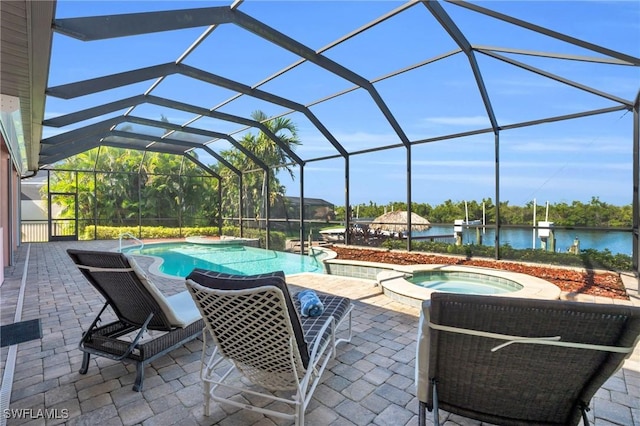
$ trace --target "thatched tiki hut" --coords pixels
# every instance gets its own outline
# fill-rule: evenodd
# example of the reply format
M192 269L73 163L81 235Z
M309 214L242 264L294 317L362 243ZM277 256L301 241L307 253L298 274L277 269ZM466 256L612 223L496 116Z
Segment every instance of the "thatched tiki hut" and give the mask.
M370 225L370 229L393 233L400 233L408 231L408 216L406 211L392 211L384 214L376 218ZM411 231L423 231L430 228L430 221L413 212L411 214Z

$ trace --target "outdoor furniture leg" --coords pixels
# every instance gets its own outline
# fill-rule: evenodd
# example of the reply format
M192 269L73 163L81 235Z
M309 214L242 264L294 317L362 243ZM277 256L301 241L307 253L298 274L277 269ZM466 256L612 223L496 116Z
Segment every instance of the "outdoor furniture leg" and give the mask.
M433 380L433 402L434 422L435 426L439 426L440 425L439 420L439 410L438 399L437 388L437 384L436 380Z
M581 407L582 412L583 426L589 426L590 424L589 419L588 421L587 412L591 409L589 409L588 405L582 404Z
M143 382L144 378L144 363L142 362L137 362L136 365L136 378L135 382L133 386L133 390L137 392L141 391L142 389Z
M84 352L83 355L83 359L81 367L79 371L80 374L86 374L88 370L90 358L90 354L86 352Z
M211 386L210 382L206 381L204 383L204 388L205 412L205 416L209 416L210 414L210 410L211 390Z
M425 426L426 424L426 403L425 403L421 401L419 403L419 410L418 414L419 418L419 426Z

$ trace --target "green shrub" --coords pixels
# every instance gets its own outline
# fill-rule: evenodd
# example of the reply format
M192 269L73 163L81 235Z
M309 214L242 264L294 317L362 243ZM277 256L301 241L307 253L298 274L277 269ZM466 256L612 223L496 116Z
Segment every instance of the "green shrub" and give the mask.
M101 240L116 240L120 238L120 235L127 233L142 239L159 239L182 238L192 236L219 236L218 227L184 227L180 228L164 227L139 227L135 226L131 227L121 227L99 226L97 228L91 227L86 227L81 237L82 240L94 240L94 228L96 232L96 239ZM286 238L284 232L270 231L270 250L284 251ZM257 229L245 228L243 233L245 238L259 238L260 242L260 247L266 247L266 231ZM238 227L226 226L222 228L222 235L240 237L240 231Z
M94 228L96 233L95 239L100 240L118 240L122 234L127 233L139 238L150 239L179 238L198 235L209 236L218 235L218 227L187 227L179 228L163 227L159 226L155 227L144 226L140 227L135 226L129 227L96 226L98 227L86 227L81 237L84 240L94 240Z

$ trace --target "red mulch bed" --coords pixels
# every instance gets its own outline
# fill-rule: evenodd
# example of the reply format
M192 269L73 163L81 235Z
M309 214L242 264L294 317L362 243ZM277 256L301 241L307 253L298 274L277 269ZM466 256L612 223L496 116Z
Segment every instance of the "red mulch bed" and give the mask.
M421 264L452 264L484 267L511 271L530 275L544 279L556 285L564 292L585 294L627 300L629 299L619 274L611 272L580 271L557 267L548 267L529 264L522 264L511 262L480 259L468 259L444 256L402 252L395 252L350 248L333 245L330 249L337 253L339 259L355 260L404 265Z

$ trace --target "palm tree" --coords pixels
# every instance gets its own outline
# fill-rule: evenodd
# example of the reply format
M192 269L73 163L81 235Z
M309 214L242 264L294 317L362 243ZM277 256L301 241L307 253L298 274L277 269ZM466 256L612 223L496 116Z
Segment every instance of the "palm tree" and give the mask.
M285 168L293 179L293 171L288 164L293 161L286 151L269 138L262 130L257 136L250 134L245 135L241 142L245 147L249 149L268 166L272 167L274 174ZM293 150L301 143L297 134L297 127L289 118L280 117L269 120L264 112L258 110L250 114L254 120L262 123L286 145L289 149Z
M294 178L294 171L291 166L292 159L285 149L281 147L268 137L264 132L260 131L257 135L253 134L246 134L240 142L244 148L255 154L265 164L271 169L269 183L264 178L264 174L252 173L244 173L243 178L243 192L248 210L252 211L254 215L264 217L262 209L264 203L259 203L260 197L264 201L268 187L270 205L274 204L279 194L284 193L284 188L275 175L279 172L285 170ZM282 117L271 119L262 111L258 110L250 114L254 120L262 123L286 145L291 151L301 143L297 134L297 126L290 119ZM246 172L257 169L259 166L235 149L221 152L221 155L238 169ZM222 175L230 178L227 184L227 192L224 198L224 203L227 208L236 205L238 190L236 180L231 178L231 172L224 170L219 170Z

